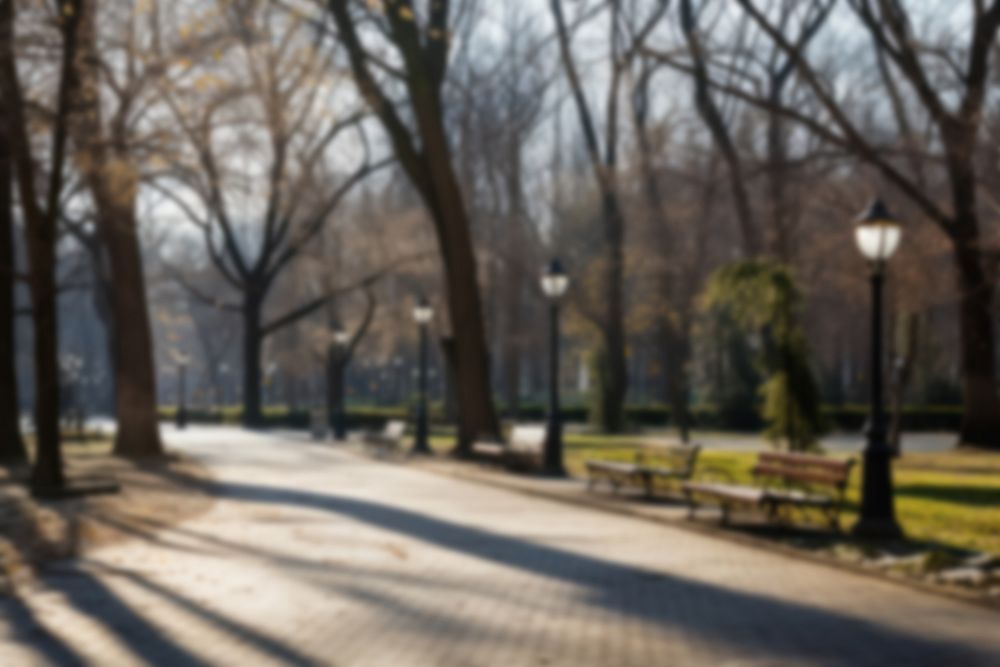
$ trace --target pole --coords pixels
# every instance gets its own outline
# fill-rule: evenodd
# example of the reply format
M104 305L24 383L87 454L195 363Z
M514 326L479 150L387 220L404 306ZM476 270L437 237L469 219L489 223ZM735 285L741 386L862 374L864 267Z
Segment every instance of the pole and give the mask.
M418 401L417 408L415 442L412 450L414 454L430 454L431 452L428 442L428 413L427 398L428 352L428 333L426 324L420 324L419 372Z
M346 424L344 386L344 381L345 361L346 353L341 345L337 351L337 357L333 371L334 376L333 380L334 384L335 397L334 414L334 439L338 441L342 441L346 440Z
M185 388L186 382L186 364L179 364L178 393L178 407L176 417L176 428L180 430L186 428L187 423L186 404L186 392Z
M559 391L559 305L554 301L550 306L550 339L549 362L549 395L546 436L544 455L544 473L551 476L565 476L565 470L563 464L562 424Z
M883 401L882 356L882 312L883 272L878 268L873 271L871 278L872 316L870 417L864 461L860 518L853 528L854 536L866 538L898 538L903 535L895 517L891 472L891 452L887 442Z

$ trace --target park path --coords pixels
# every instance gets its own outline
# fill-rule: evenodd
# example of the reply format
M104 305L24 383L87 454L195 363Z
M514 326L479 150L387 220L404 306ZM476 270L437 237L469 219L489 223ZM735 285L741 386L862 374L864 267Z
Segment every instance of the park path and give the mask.
M0 601L0 665L101 665L235 666L280 665L466 666L567 665L623 666L678 665L1000 665L1000 615L988 610L676 528L560 504L402 466L375 462L288 436L269 436L224 429L198 429L169 437L172 445L200 458L217 475L219 501L210 512L187 523L99 550L85 559L56 565L19 600Z

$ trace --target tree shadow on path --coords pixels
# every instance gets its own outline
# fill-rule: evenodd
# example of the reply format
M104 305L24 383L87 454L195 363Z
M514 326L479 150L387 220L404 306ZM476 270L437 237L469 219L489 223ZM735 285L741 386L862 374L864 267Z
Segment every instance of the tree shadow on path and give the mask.
M654 624L689 632L715 645L724 645L740 656L765 656L803 662L831 661L835 664L997 665L1000 653L905 631L845 613L705 583L654 570L625 565L444 520L389 505L334 495L237 483L219 483L210 490L220 497L260 503L269 503L303 507L332 512L453 551L582 587L591 592L589 603ZM657 601L651 605L636 604L636 591L642 590L642 598Z
M63 641L51 633L39 622L32 610L19 599L13 597L0 601L0 612L10 627L10 642L29 646L37 654L52 664L67 667L85 667L88 663Z

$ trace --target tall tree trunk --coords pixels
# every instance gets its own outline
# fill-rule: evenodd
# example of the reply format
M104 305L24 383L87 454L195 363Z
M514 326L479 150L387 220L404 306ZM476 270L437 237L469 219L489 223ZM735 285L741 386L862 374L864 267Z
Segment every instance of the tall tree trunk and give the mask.
M459 407L457 454L467 453L477 435L499 435L499 425L492 399L489 363L476 260L472 242L469 216L455 175L445 122L441 92L448 65L448 2L431 2L425 36L417 22L394 11L386 13L390 26L389 38L395 43L405 71L409 105L407 113L415 119L416 133L412 132L369 71L369 56L357 34L347 1L330 0L328 6L348 55L359 90L386 130L401 165L420 194L432 217L442 258L454 344L454 359Z
M964 414L960 431L960 444L1000 449L1000 405L996 373L995 324L993 320L993 307L995 299L995 288L985 275L978 251L970 245L956 241L955 251L960 297L961 365L964 402Z
M115 399L117 426L114 449L116 455L129 458L156 458L164 455L158 424L156 383L145 281L133 201L110 207L100 213L99 229L106 249L114 288L111 292L114 330L114 351Z
M789 172L787 165L787 154L785 142L785 128L782 117L776 111L770 111L767 122L768 150L768 185L771 214L771 235L769 250L771 254L786 263L790 263L793 255L791 222L788 210L786 191ZM780 104L780 88L774 91L772 95L776 107Z
M666 363L664 367L667 377L667 396L674 424L683 443L688 443L690 436L691 420L688 403L690 389L687 368L691 357L690 325L686 320L680 322L678 326L666 325L665 332Z
M243 323L243 423L246 427L253 428L259 427L262 423L261 404L261 355L262 343L261 320L261 300L255 294L247 294L242 311Z
M505 316L506 330L502 345L504 386L505 393L504 400L506 412L509 418L516 421L519 415L520 409L521 359L521 337L520 297L512 293L520 291L519 285L508 285L509 291Z
M64 481L60 443L60 372L58 358L57 286L55 273L56 259L56 225L37 221L27 225L25 236L27 242L31 276L30 283L34 332L36 457L31 482L35 489L44 490L62 486Z
M694 102L697 113L709 131L715 145L721 154L728 168L730 191L742 240L744 255L749 258L757 256L761 250L761 245L754 222L741 159L723 114L712 94L706 55L700 38L696 12L692 8L691 0L682 0L680 4L680 18L689 53L692 59L692 74L694 86Z
M434 140L425 147L434 187L433 194L427 201L433 217L443 261L450 320L452 324L458 404L458 439L455 451L460 454L467 453L473 441L482 434L499 434L499 424L493 403L489 363L477 268L467 213L451 163L449 146L439 122L425 118L425 122L434 126L428 133Z
M609 433L622 433L625 429L625 402L628 378L625 348L624 299L623 289L625 264L624 253L624 221L616 193L605 191L603 198L606 264L607 274L604 279L606 314L601 329L606 355L606 372L601 377L605 385L601 395L604 403L602 429Z
M20 429L20 415L15 357L16 353L15 280L15 264L12 183L13 176L6 130L2 121L7 115L0 109L0 385L3 389L0 393L0 463L20 463L28 460Z
M100 92L100 60L97 50L96 20L98 7L95 0L84 7L79 30L80 72L79 103L70 125L79 165L96 204L98 233L107 261L107 276L113 334L109 335L112 344L115 385L115 408L117 423L114 451L116 455L135 459L161 457L164 453L159 431L153 349L137 220L135 214L139 183L138 171L131 161L123 127L114 122L114 136L109 136L103 125Z

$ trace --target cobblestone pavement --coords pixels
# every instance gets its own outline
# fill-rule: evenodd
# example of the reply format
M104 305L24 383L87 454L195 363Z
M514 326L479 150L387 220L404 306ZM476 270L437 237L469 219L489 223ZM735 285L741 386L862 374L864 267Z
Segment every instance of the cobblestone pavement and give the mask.
M364 460L325 445L223 429L197 429L170 441L204 461L218 476L220 500L211 512L183 525L157 531L51 568L37 587L16 600L0 601L0 665L226 665L373 665L378 666L649 665L1000 665L1000 616L994 612L680 529L569 506L409 468Z

